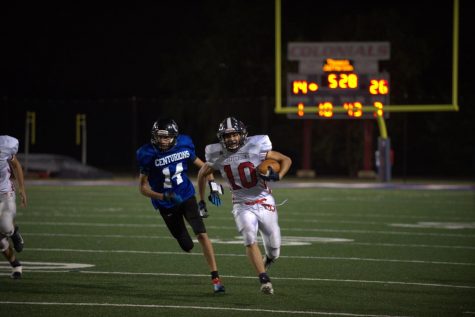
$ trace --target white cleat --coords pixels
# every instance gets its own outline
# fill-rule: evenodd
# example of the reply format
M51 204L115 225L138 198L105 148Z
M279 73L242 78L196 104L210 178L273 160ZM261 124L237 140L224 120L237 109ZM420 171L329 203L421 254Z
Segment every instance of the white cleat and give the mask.
M22 266L20 265L21 266L13 267L12 270L12 274L10 276L11 278L16 280L17 279L21 279L22 277Z
M274 294L274 289L273 291L272 283L270 282L265 283L261 284L261 289L260 287L261 292L265 294L270 295Z

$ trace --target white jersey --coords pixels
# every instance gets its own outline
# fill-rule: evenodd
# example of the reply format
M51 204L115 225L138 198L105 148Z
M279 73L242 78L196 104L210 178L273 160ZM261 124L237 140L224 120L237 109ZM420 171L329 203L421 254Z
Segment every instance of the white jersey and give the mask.
M11 170L8 161L12 159L14 155L18 153L19 141L15 138L10 136L4 135L0 135L0 193L6 193L14 191L14 187L13 183L10 179L11 175Z
M220 143L212 144L205 147L205 155L207 164L215 170L219 170L223 178L227 180L233 196L233 203L242 203L255 201L269 196L271 191L266 182L258 175L257 166L265 159L267 152L272 151L272 143L267 135L255 135L247 138L244 145L239 148L236 152L225 151Z

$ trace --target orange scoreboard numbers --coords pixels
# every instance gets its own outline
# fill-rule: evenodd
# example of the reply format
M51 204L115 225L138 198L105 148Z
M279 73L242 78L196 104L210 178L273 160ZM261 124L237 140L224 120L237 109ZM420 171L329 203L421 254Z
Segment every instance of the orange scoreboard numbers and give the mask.
M294 94L306 94L309 92L316 92L319 88L317 83L313 82L308 82L305 80L297 80L292 83L292 90Z
M373 95L377 95L379 94L383 95L388 94L389 91L388 84L387 80L383 80L371 79L370 82L369 92Z
M333 112L333 104L330 102L323 102L318 105L319 112L318 110L318 115L322 117L329 118L333 117L334 113Z
M310 73L300 74L287 74L287 107L297 107L297 113L290 115L296 118L337 119L352 119L373 118L377 115L388 116L383 110L385 104L389 104L390 86L389 74L385 72L381 73L377 72L375 67L367 69L363 67L358 68L356 63L348 59L326 58L322 66L315 74ZM305 111L305 107L317 107L317 113Z
M348 116L352 117L357 118L361 117L363 114L362 107L363 107L361 103L359 102L345 102L343 106L347 111Z
M347 74L345 73L332 73L327 76L328 82L328 87L332 89L348 89L346 88L353 89L358 88L358 77L356 74L352 73Z

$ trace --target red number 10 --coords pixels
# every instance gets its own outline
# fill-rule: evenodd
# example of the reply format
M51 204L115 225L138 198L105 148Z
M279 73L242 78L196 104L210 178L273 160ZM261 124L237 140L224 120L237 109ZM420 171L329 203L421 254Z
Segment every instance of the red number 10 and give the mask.
M256 186L258 180L254 164L250 162L241 162L237 168L240 180L242 186L246 188L251 188ZM230 184L233 190L241 189L242 187L236 184L232 170L230 165L225 165L224 170L226 174ZM245 171L248 170L248 174L250 177L250 181L247 177Z

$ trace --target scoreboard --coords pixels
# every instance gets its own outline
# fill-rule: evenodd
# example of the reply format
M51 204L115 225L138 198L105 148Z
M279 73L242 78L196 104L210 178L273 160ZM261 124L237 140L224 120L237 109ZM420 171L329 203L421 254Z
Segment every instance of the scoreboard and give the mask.
M390 77L388 72L379 72L378 58L384 59L390 49L383 44L384 49L377 49L379 43L327 43L327 47L322 50L316 42L309 46L303 46L308 50L300 49L300 55L306 57L299 60L299 73L287 73L287 106L299 108L297 114L288 114L288 118L339 119L373 118L377 115L388 116L384 111L384 105L389 104L390 88ZM311 107L318 110L311 112L305 110ZM294 54L299 51L294 49ZM369 52L373 52L370 56Z

